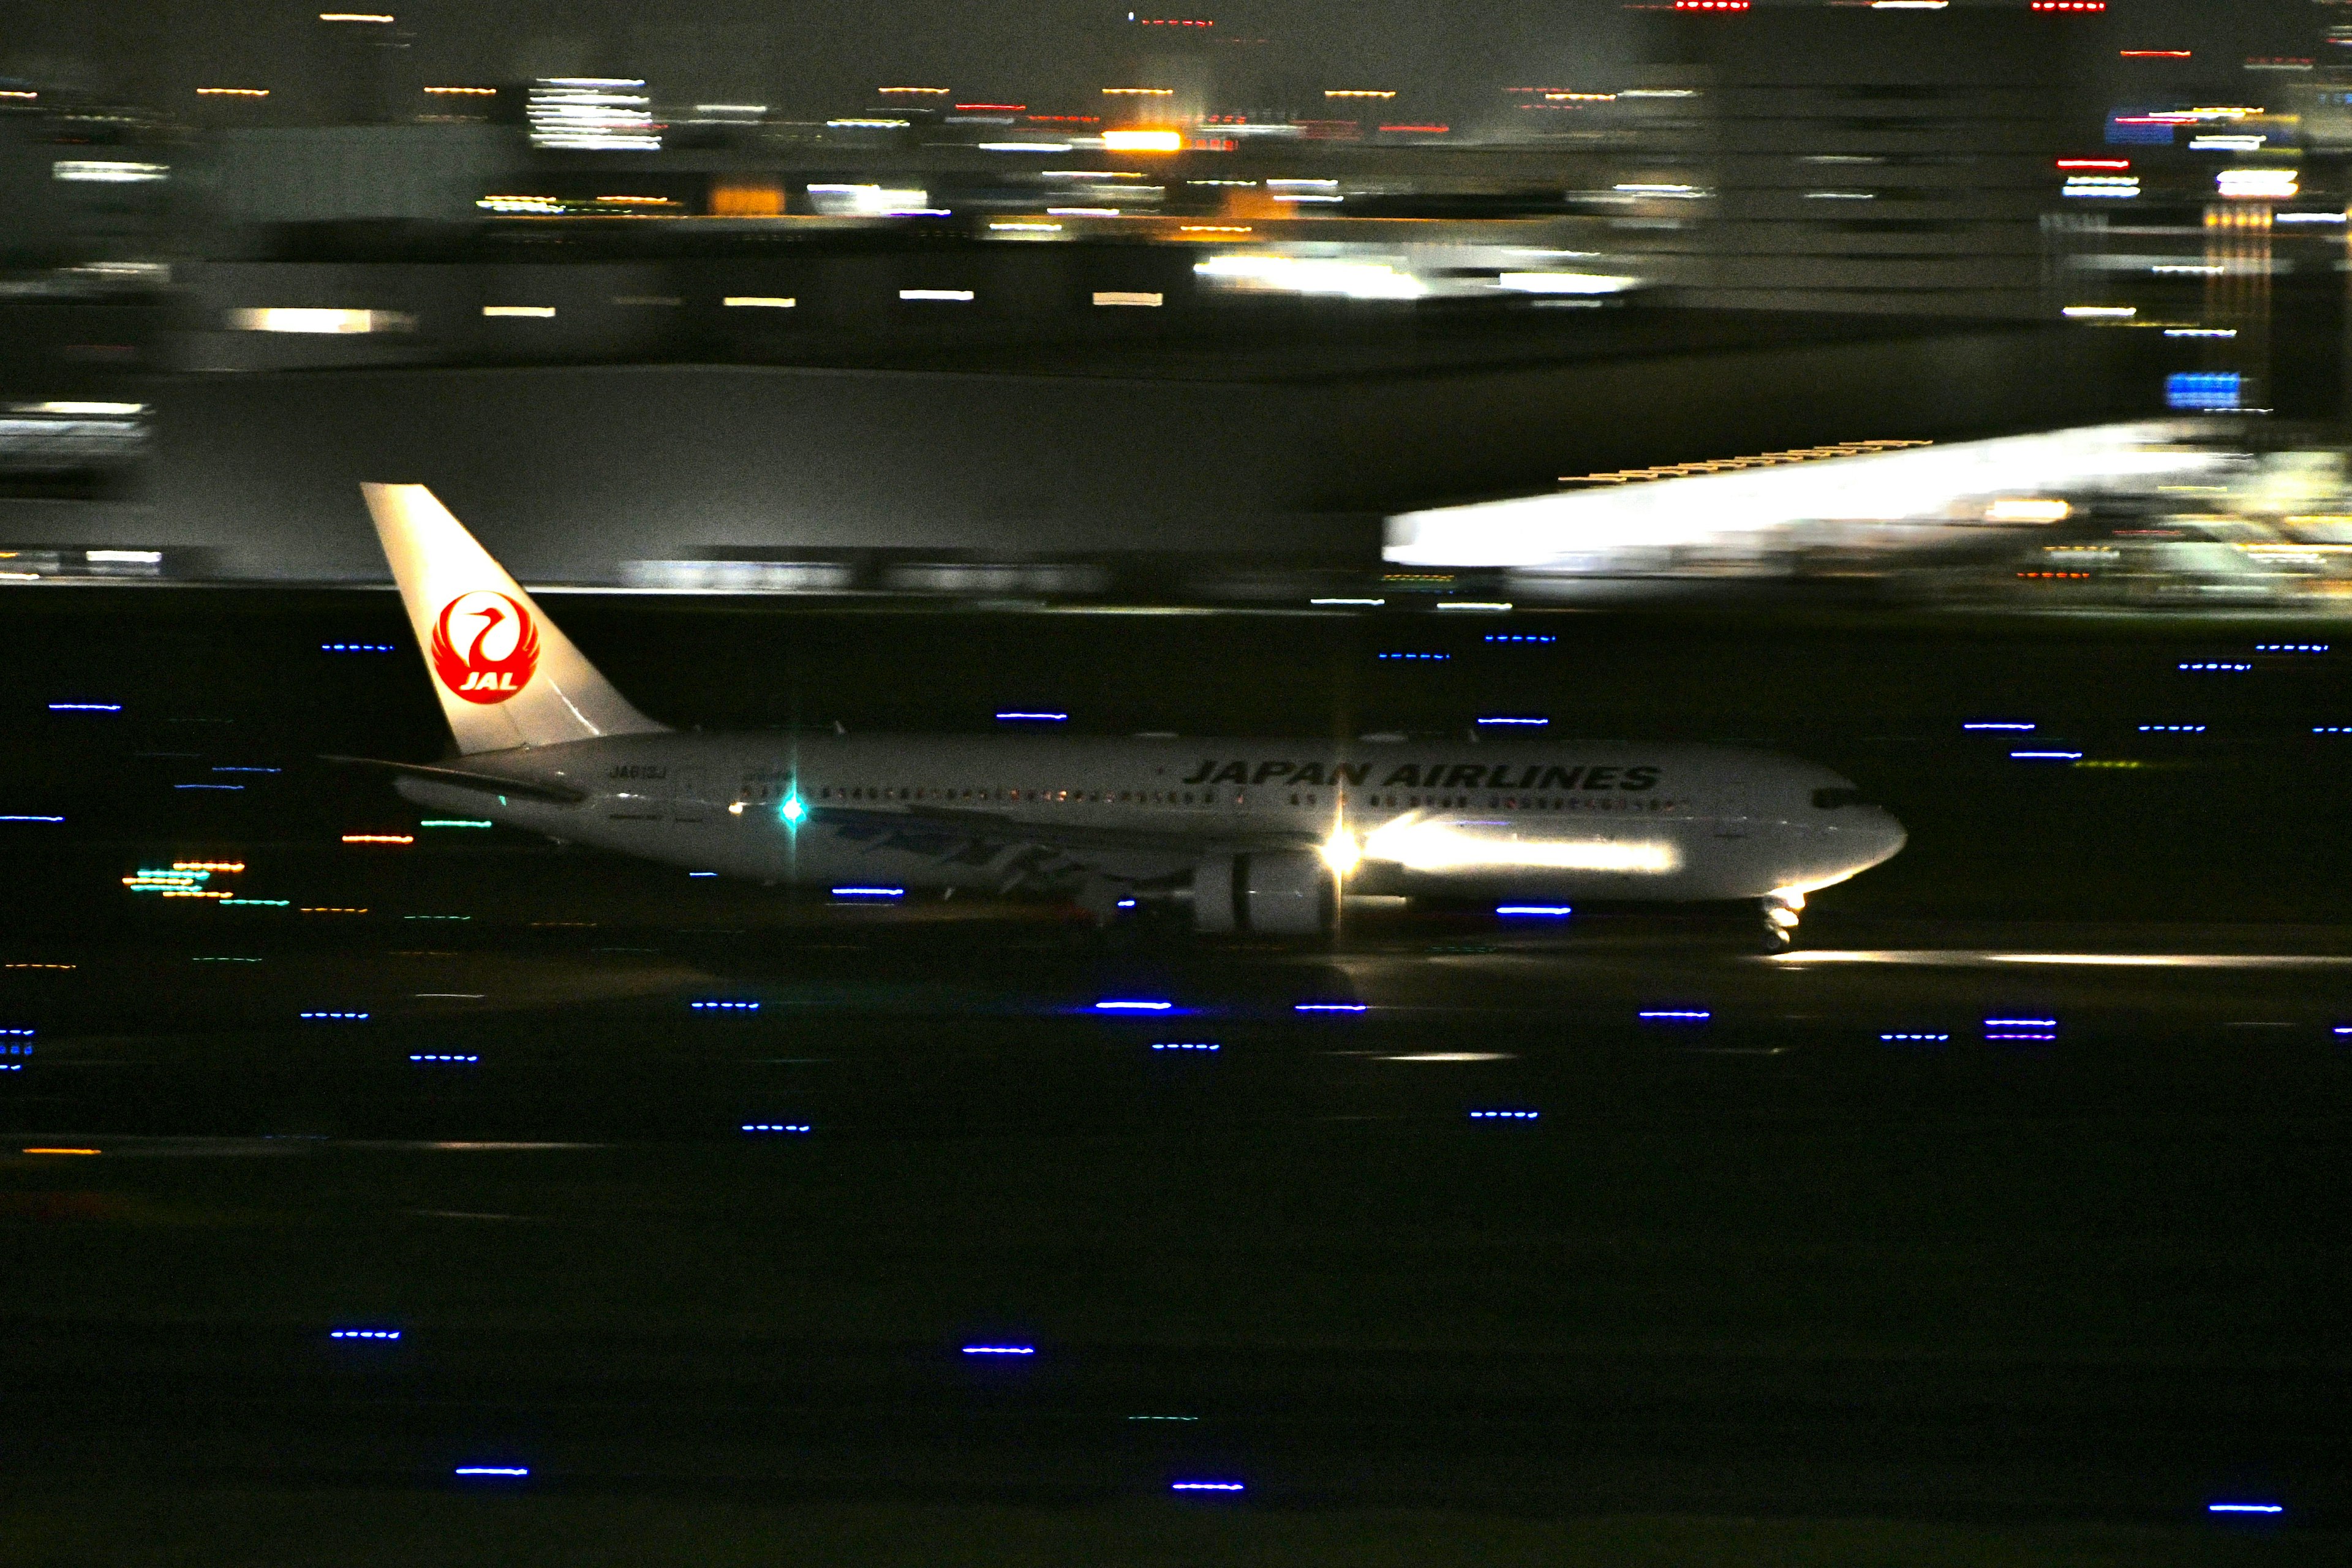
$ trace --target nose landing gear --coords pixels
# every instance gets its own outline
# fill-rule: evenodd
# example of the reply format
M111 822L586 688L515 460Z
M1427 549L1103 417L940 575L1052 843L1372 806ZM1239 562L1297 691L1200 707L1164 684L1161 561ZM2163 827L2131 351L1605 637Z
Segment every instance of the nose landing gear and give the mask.
M1761 900L1759 906L1762 919L1761 947L1766 953L1782 952L1792 947L1804 900L1802 893L1773 894Z

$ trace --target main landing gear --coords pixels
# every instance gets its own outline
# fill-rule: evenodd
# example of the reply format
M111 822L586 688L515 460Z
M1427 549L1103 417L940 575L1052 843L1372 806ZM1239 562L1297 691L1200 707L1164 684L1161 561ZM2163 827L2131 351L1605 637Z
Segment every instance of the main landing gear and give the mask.
M1804 900L1801 894L1776 894L1760 900L1759 906L1762 922L1760 943L1762 951L1768 954L1785 952L1792 947Z

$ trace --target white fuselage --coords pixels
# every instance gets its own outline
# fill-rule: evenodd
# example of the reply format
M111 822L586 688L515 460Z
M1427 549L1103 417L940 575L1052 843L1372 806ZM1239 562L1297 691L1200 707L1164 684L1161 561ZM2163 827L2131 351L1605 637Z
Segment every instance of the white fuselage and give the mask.
M1830 770L1759 752L1723 747L1603 742L1330 742L1186 738L784 736L661 733L621 736L467 756L469 771L566 786L585 797L567 805L404 777L399 787L411 800L657 861L763 881L919 889L1052 887L1093 875L1142 885L1184 878L1203 857L1285 844L1349 860L1349 890L1681 901L1801 897L1887 859L1904 845L1902 826Z

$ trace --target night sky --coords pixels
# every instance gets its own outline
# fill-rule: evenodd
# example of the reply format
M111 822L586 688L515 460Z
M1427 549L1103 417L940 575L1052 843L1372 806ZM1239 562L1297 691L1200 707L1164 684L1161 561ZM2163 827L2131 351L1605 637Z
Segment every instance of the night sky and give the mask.
M935 83L976 96L1075 105L1144 65L1164 37L1125 26L1126 6L1075 0L919 0L846 5L835 0L393 0L416 79L474 83L562 73L644 76L667 98L751 100L784 111L835 110L884 82ZM1194 5L1185 0L1142 15L1216 18L1212 60L1248 58L1247 71L1217 71L1221 81L1249 75L1307 89L1367 86L1399 89L1398 110L1464 110L1508 82L1606 89L1619 84L1630 62L1628 16L1616 0L1458 0L1437 5L1392 0L1246 0ZM321 57L320 0L0 0L0 71L152 102L182 102L196 84L268 86L280 113L297 113ZM2220 82L2245 55L2316 54L2330 10L2305 0L2116 0L2112 23L2119 47L2190 47L2210 59Z

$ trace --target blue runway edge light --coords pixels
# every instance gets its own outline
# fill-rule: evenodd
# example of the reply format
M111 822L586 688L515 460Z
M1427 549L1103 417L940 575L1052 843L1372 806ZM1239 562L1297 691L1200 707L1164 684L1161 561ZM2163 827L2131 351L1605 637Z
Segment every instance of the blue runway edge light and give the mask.
M1294 1012L1303 1014L1363 1014L1369 1010L1368 1005L1360 1003L1318 1002L1294 1004Z
M454 1468L453 1474L458 1477L472 1478L523 1479L530 1475L530 1468L516 1466L459 1466Z
M1711 1020L1711 1013L1706 1010L1685 1009L1641 1010L1636 1016L1644 1021L1677 1023L1704 1023Z
M1488 1110L1468 1111L1469 1120L1532 1121L1539 1119L1539 1112L1530 1110Z
M478 1055L462 1054L411 1054L408 1058L412 1063L443 1064L477 1064L479 1060Z
M904 897L906 889L902 887L880 886L843 886L829 889L830 896L838 899L861 899L891 900Z
M1047 711L1000 711L993 715L1000 721L1023 721L1058 722L1066 721L1068 716L1066 712Z
M402 1331L392 1330L367 1330L348 1329L330 1331L330 1339L340 1341L394 1342L402 1339Z
M1533 634L1487 634L1483 640L1488 643L1517 644L1556 644L1557 638L1554 635Z
M747 1134L806 1134L812 1131L812 1124L803 1123L748 1123L740 1125L740 1131Z
M1238 1481L1207 1480L1178 1480L1171 1482L1170 1490L1180 1492L1240 1493L1245 1490L1245 1484Z
M1503 726L1548 727L1550 721L1547 717L1496 716L1481 716L1474 721L1480 726Z
M319 1011L307 1011L299 1013L299 1017L306 1020L325 1021L367 1021L372 1015L364 1012Z
M1034 1345L991 1344L972 1344L961 1346L961 1353L968 1355L1016 1356L1029 1356L1036 1353Z
M1497 905L1493 911L1499 918L1525 918L1566 919L1572 915L1572 907L1564 905Z
M1173 1011L1176 1005L1172 1001L1151 999L1103 999L1092 1004L1093 1010L1099 1012L1141 1012L1159 1013Z
M2024 721L1967 721L1962 724L1962 730L1969 731L2009 731L2032 732L2037 728L2036 723Z
M2207 1505L2208 1513L2225 1514L2281 1515L2286 1512L2283 1505L2273 1503L2242 1502L2213 1502Z
M123 705L116 703L95 703L65 702L47 704L49 711L121 712Z
M395 645L376 643L321 643L320 650L331 653L390 653L395 651Z
M1150 1047L1155 1051L1197 1052L1216 1052L1222 1050L1221 1043L1212 1041L1154 1041Z
M761 1005L755 1001L700 1000L689 1002L689 1009L700 1011L729 1012L757 1012Z

